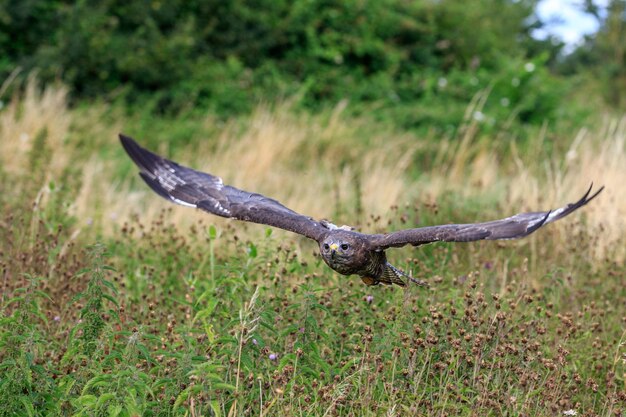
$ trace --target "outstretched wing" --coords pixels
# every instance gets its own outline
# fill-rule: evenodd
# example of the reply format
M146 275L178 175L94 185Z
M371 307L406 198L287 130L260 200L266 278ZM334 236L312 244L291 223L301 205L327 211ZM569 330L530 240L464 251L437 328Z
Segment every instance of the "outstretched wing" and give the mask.
M130 157L141 170L140 176L156 193L165 198L181 205L198 208L219 216L273 226L300 234L315 240L319 240L326 230L322 225L310 218L297 213L284 206L277 201L259 194L251 193L223 184L221 178L185 167L157 155L141 147L130 137L120 134L121 143Z
M576 202L552 211L522 213L503 219L488 222L471 224L453 224L410 229L384 234L371 235L370 240L372 248L380 250L391 247L398 247L410 244L416 246L438 241L451 242L465 242L481 240L515 239L527 236L542 226L560 219L564 217L593 200L604 188L604 186L590 196L593 183L583 197Z

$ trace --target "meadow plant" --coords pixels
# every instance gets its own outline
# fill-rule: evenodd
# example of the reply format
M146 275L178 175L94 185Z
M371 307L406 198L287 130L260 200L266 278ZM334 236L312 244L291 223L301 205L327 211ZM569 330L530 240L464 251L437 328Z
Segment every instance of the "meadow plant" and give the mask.
M626 243L626 195L621 190L626 173L625 120L614 118L564 137L545 127L521 143L513 130L486 134L473 114L481 109L481 96L474 101L456 135L438 138L385 129L366 118L347 117L340 104L332 113L298 114L287 106L260 106L251 116L214 126L215 118L201 116L193 120L155 120L112 110L96 103L88 108L67 108L62 86L27 88L0 111L0 207L0 415L236 416L265 415L375 416L384 415L623 415L625 409ZM431 224L485 220L515 212L556 206L578 195L593 180L607 190L578 214L521 241L431 245L394 251L390 261L431 284L429 288L364 287L358 279L341 277L324 267L316 248L297 236L256 225L227 221L170 205L156 197L135 178L115 138L121 126L137 126L158 151L197 168L223 176L226 182L277 198L298 211L375 232ZM186 140L167 142L169 135Z

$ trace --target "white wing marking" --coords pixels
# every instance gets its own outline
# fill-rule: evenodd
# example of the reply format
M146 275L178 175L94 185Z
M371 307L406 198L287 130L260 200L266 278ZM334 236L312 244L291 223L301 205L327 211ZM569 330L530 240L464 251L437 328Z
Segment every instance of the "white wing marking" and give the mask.
M171 196L170 195L170 199L174 202L176 203L184 206L196 208L197 206L194 204L189 203Z

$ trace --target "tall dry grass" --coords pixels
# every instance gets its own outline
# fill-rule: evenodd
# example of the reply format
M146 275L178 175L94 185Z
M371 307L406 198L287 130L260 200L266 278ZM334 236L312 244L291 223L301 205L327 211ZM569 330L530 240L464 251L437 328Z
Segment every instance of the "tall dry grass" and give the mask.
M221 176L226 183L273 197L289 207L317 218L341 217L336 221L348 222L357 211L356 206L364 213L385 213L390 205L400 200L408 185L405 172L411 162L411 155L415 146L402 137L395 138L397 147L388 147L383 137L372 138L373 144L371 150L349 148L350 143L358 143L357 134L362 130L360 126L342 126L321 118L297 116L287 108L270 109L261 105L251 116L246 129L242 131L238 120L227 123L217 137L197 139L197 145L172 154L164 137L162 149L152 149L185 165ZM146 221L156 218L164 207L169 207L169 203L154 196L134 177L123 183L113 183L105 173L115 171L120 165L131 163L127 158L108 161L98 158L97 150L83 169L84 185L74 207L76 216L97 220L92 207L106 208L101 226L108 232L138 211ZM206 214L187 210L174 210L170 218L172 222L183 225L191 224ZM117 146L117 132L110 131L111 146ZM212 222L223 224L226 220L213 217ZM362 180L359 189L354 181L358 176ZM323 150L317 148L317 143L324 143ZM377 190L371 194L364 190Z
M522 211L548 210L578 200L593 182L596 190L602 185L606 188L600 196L576 215L585 221L576 225L577 229L597 238L591 256L598 260L609 258L620 261L626 259L626 195L624 182L626 178L626 116L619 118L606 117L600 130L581 129L570 140L568 152L549 154L544 150L545 130L532 142L532 154L524 155L519 152L514 141L510 141L509 150L504 157L499 153L503 147L494 147L492 143L477 140L477 122L468 116L460 138L442 141L439 146L436 168L416 182L417 187L425 193L425 198L435 201L445 192L452 192L467 197L482 195L496 197L501 203L499 210L503 217ZM557 232L565 225L557 223L554 227L551 244L562 245L570 238L567 234Z
M459 198L483 195L501 204L488 210L480 221L521 211L552 208L578 198L591 182L606 186L605 192L578 215L577 227L590 236L601 236L592 255L596 259L611 258L622 262L626 257L626 195L623 184L626 179L626 119L607 118L601 131L583 130L572 136L569 151L561 155L547 155L541 151L542 136L532 142L538 150L531 155L522 155L513 145L504 155L498 154L491 141L479 140L479 123L469 116L459 138L439 140L435 167L413 179L409 174L414 155L432 144L433 138L422 138L411 134L385 131L365 119L350 119L342 115L340 105L330 117L296 114L286 105L273 108L261 106L249 117L243 130L240 121L227 122L220 134L196 139L197 147L170 151L166 137L159 138L164 145L158 151L186 165L222 176L227 183L273 197L294 209L317 218L328 218L339 223L363 222L369 214L385 215L391 205L419 200L436 201L445 193L455 192ZM67 109L67 89L54 85L41 91L32 79L26 89L0 112L0 158L2 169L10 175L18 175L29 169L27 156L36 134L45 128L53 156L48 163L49 179L55 179L67 164L82 164L82 185L69 209L78 220L77 228L112 234L136 212L148 222L169 204L131 178L114 180L122 165L131 163L118 148L117 133L130 123L122 115L113 123L101 121L105 109L95 104L89 111ZM171 221L184 226L193 223L204 214L181 207L172 211ZM77 157L77 142L95 144L86 159ZM556 246L569 239L557 226L553 227ZM97 136L79 141L74 126L82 126L81 133ZM249 228L250 233L261 233L263 228ZM197 121L208 126L212 119ZM209 222L225 222L213 216ZM112 151L116 158L103 158Z
M28 154L32 147L36 136L42 132L46 132L46 142L52 151L52 157L49 162L49 173L51 177L57 175L69 162L69 154L64 142L69 130L73 115L67 109L67 90L62 84L41 90L35 78L31 77L26 86L23 94L14 96L6 106L0 112L0 121L1 147L0 161L4 170L11 174L19 174L29 169L28 162Z

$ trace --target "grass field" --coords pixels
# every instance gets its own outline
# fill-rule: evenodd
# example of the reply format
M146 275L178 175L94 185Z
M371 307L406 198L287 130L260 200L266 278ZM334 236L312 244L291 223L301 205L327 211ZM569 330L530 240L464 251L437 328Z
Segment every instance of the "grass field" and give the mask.
M595 126L568 135L556 134L547 126L522 142L513 131L486 138L473 114L480 109L480 99L468 106L468 116L454 138L419 137L362 119L344 118L341 104L332 112L316 115L296 113L288 104L260 106L250 117L222 122L208 116L173 121L128 114L101 104L70 109L62 85L40 91L34 83L0 110L0 271L0 415L238 416L242 415L329 416L473 415L552 416L566 415L613 416L626 414L626 119L605 118ZM592 181L607 188L591 205L521 241L433 245L389 251L393 263L432 283L430 288L365 287L358 278L338 276L321 262L314 243L289 233L217 218L166 203L146 188L116 140L119 132L128 133L146 146L184 164L222 176L227 183L276 198L297 211L372 232L441 223L491 220L526 210L554 208L579 198Z

